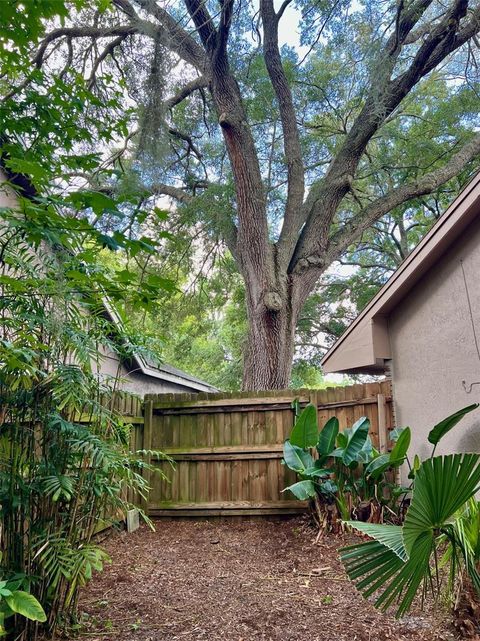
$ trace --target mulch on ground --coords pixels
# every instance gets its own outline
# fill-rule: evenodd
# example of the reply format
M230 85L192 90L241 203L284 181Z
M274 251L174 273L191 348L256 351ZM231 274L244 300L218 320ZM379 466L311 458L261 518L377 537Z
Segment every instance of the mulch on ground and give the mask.
M158 521L155 533L144 527L132 534L121 532L113 533L102 543L113 559L101 575L96 575L81 597L79 611L84 612L85 628L80 638L84 641L161 641L165 640L252 641L257 640L308 641L441 641L454 639L445 611L414 612L400 621L379 612L361 597L345 576L336 550L348 541L342 536L327 536L315 544L315 532L308 528L303 519L283 521Z

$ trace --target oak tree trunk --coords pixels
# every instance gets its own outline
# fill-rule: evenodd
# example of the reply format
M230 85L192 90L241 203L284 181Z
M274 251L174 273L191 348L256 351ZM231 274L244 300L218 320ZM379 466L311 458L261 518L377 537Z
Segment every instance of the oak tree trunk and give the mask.
M266 305L254 306L247 298L247 305L249 325L249 331L244 356L243 390L261 390L284 389L289 387L294 353L294 344L295 330L298 317L298 309L293 309L289 300L278 301L277 309L270 309Z

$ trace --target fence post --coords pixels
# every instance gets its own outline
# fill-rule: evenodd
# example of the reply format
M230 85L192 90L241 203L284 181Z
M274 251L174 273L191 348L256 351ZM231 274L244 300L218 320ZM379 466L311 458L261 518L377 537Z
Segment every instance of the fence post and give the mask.
M153 412L153 400L146 400L144 403L144 419L143 442L143 449L147 451L145 457L145 462L150 465L152 458L150 452L152 449L152 434ZM145 468L143 475L148 486L151 487L151 471ZM148 495L146 500L142 498L142 508L148 515Z
M377 394L378 427L379 449L381 453L385 453L387 449L388 438L387 429L386 402L384 394Z

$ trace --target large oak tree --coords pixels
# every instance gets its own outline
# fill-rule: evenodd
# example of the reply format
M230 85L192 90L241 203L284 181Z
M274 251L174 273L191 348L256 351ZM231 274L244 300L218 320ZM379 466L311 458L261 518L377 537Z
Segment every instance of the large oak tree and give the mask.
M476 78L472 76L480 22L480 3L475 0L432 0L297 2L294 14L289 0L276 7L273 0L261 0L258 7L240 0L178 0L174 4L160 0L113 0L99 3L100 9L80 12L63 25L52 25L31 56L37 69L47 66L64 47L62 70L77 68L93 89L103 73L118 74L128 92L127 106L134 108L136 125L125 132L125 141L112 159L126 158L149 194L169 196L192 213L212 206L211 222L231 253L245 282L249 328L244 360L244 389L282 388L289 385L297 322L303 305L331 264L342 256L373 223L405 203L431 193L465 170L480 155L480 134L476 133ZM396 136L412 136L410 122L429 118L425 85L438 81L446 91L439 101L466 99L470 128L460 127L458 135L446 134L440 142L442 150L434 160L425 164L419 156L408 170L385 161L390 123L397 122ZM279 41L279 30L285 17L299 16L303 33L301 54ZM24 90L21 81L12 92Z

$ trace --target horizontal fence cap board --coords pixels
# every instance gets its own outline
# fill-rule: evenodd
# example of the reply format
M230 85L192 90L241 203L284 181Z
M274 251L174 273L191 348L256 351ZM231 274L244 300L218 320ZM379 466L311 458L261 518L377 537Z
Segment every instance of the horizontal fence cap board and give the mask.
M154 409L187 408L220 407L228 408L234 406L249 406L275 404L291 404L294 399L298 398L299 402L305 404L309 402L310 396L304 395L299 397L282 395L274 398L263 395L253 397L250 393L246 396L236 396L230 400L223 397L211 399L186 399L182 397L176 400L168 399L154 400Z
M155 518L181 518L185 517L194 518L207 517L205 518L220 517L248 517L271 516L288 516L301 514L305 512L305 508L300 507L296 508L278 508L246 509L234 509L230 510L218 509L196 510L187 510L152 509L148 511L148 515Z
M246 500L242 501L210 501L194 503L184 502L162 502L149 506L151 510L161 509L176 510L188 509L191 510L216 509L228 510L235 509L263 509L268 508L272 509L285 508L304 508L308 507L308 501L289 500L281 501L253 501Z

